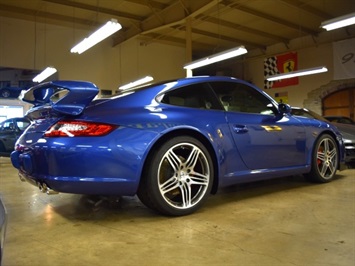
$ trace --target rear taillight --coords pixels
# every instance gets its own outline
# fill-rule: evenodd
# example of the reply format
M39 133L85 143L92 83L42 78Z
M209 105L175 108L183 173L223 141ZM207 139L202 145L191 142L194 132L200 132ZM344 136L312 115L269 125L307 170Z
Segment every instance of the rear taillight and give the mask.
M53 125L50 129L45 132L44 137L68 137L89 136L102 136L107 134L114 130L114 129L118 127L113 125L107 124L91 122L79 121L72 120L74 121L60 121Z

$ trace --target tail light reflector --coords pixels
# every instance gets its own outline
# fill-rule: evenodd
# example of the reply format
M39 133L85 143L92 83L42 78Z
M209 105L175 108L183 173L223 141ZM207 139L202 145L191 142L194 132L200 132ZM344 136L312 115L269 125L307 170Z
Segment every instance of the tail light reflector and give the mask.
M79 121L72 120L74 121L60 121L53 125L50 129L45 132L44 137L67 137L90 136L103 136L109 133L118 127L113 125L107 124L91 122Z

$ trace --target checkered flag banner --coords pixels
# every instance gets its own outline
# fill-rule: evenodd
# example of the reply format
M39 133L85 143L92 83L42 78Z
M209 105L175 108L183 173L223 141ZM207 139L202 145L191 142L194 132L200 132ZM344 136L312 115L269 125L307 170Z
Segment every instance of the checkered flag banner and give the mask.
M273 87L274 82L272 81L267 81L267 77L278 74L280 74L280 73L277 67L277 57L275 56L273 57L265 58L264 61L264 89L269 89Z
M275 56L264 59L264 89L279 88L298 84L298 77L291 78L287 79L272 81L267 81L267 77L274 75L293 71L297 70L298 64L297 53L290 53Z

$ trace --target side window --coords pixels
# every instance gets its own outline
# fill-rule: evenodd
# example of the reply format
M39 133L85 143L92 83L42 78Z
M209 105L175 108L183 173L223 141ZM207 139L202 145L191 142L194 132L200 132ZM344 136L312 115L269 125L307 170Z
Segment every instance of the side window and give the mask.
M261 93L253 88L241 83L233 82L218 82L214 83L210 83L226 111L242 112L246 113L265 114L275 114L276 112L275 108L271 101Z
M22 132L29 124L29 122L25 121L17 121L17 126Z
M163 103L179 106L202 109L209 109L222 110L222 107L214 95L208 84L198 84L192 85L186 87L180 88L165 94L161 101Z
M1 129L1 130L6 132L14 130L14 125L12 121L7 121L3 123Z

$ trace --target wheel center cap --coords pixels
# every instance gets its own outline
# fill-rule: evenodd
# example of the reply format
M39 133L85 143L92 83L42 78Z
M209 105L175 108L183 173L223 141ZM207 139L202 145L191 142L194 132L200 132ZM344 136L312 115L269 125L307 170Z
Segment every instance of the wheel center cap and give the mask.
M326 152L325 161L326 165L329 166L331 162L331 159L329 151L327 154Z
M179 181L185 182L185 181L189 179L189 177L188 173L184 171L180 171L179 177Z
M185 171L181 171L180 173L180 177L181 179L185 179L189 176L188 175Z

